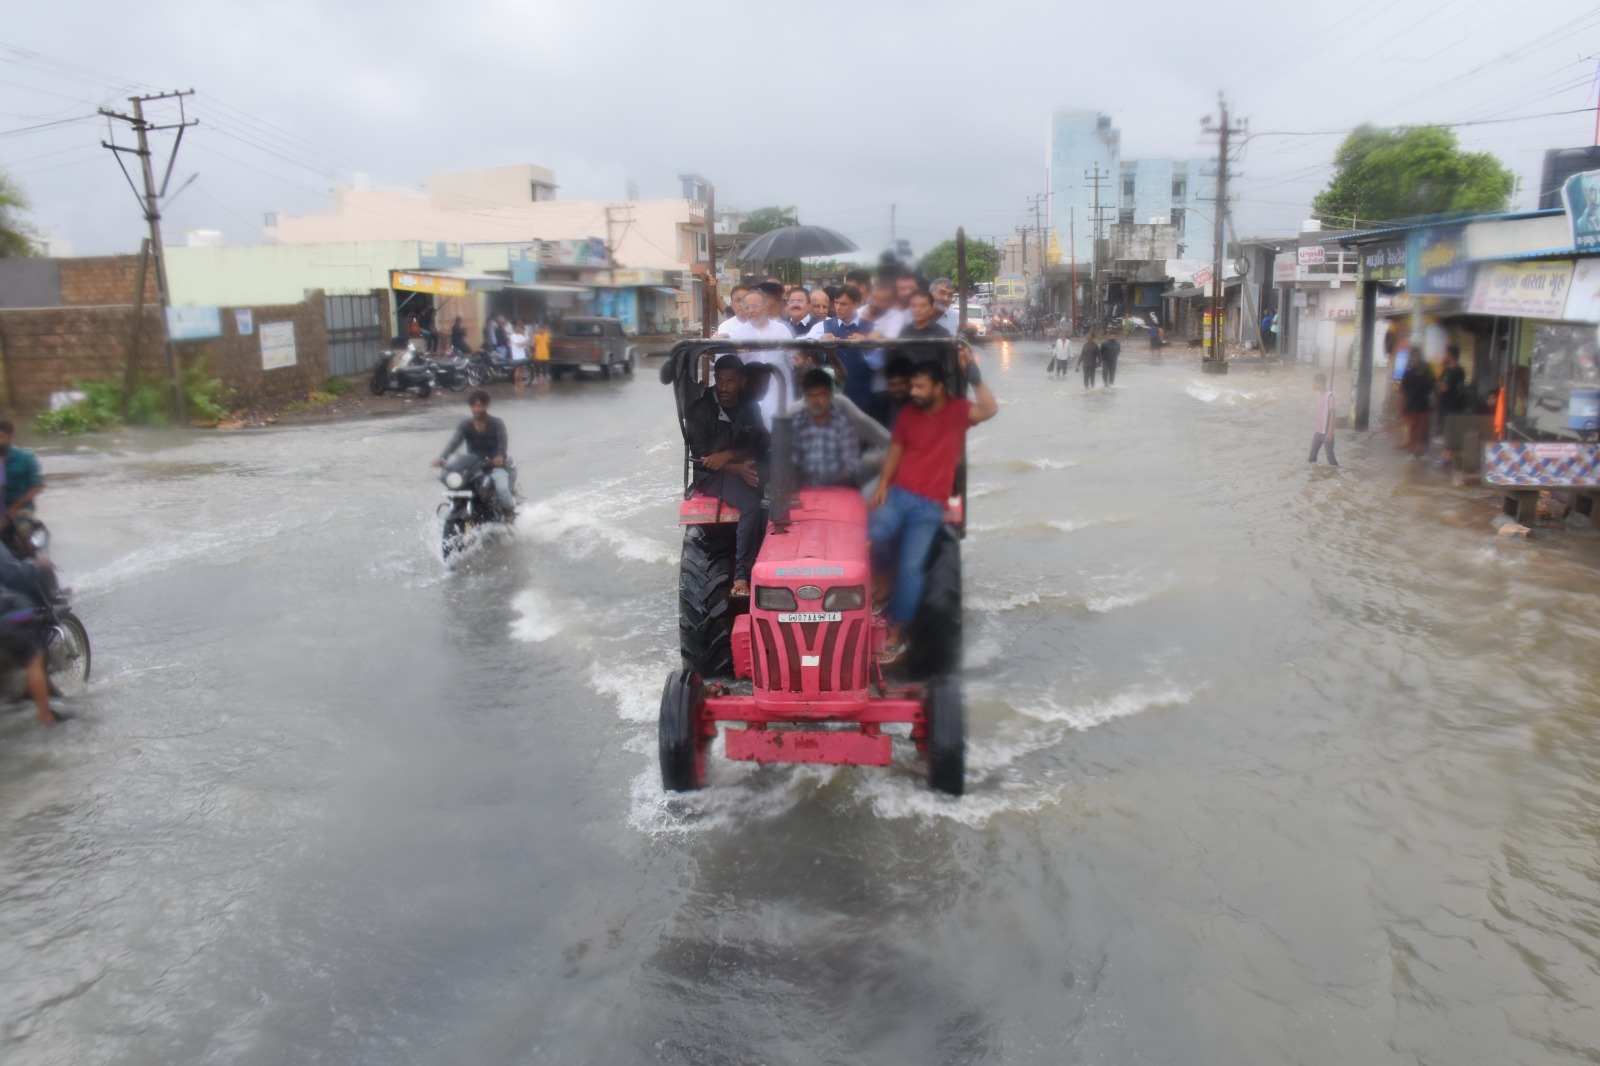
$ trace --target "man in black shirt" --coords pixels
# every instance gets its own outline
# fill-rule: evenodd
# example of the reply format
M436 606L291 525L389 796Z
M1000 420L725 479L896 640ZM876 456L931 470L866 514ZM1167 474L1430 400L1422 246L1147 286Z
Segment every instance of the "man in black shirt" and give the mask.
M463 443L470 455L490 463L492 467L490 478L495 490L498 502L508 521L515 518L515 509L507 455L507 432L503 421L488 414L490 399L488 392L480 389L470 393L469 401L472 417L461 422L444 450L432 465L439 468Z
M717 359L713 369L714 391L694 401L685 412L687 438L693 462L693 489L717 498L739 511L735 540L735 568L731 596L746 597L750 594L750 578L763 531L761 468L767 456L769 441L757 404L746 396L748 372L739 356L729 353Z
M1102 370L1103 385L1112 386L1115 382L1118 358L1120 354L1120 341L1113 335L1109 335L1099 346L1099 359Z
M1407 446L1414 456L1420 457L1427 451L1435 377L1420 343L1413 346L1400 382L1400 388L1403 399L1403 417L1407 430Z
M938 321L941 313L929 290L917 289L910 298L909 309L911 321L900 330L899 337L921 339L951 338L952 334ZM895 353L903 356L915 365L931 360L941 365L945 363L944 354L947 346L934 343L901 346Z
M1092 388L1095 384L1095 375L1100 362L1101 354L1101 346L1094 340L1095 334L1092 329L1086 332L1085 341L1080 351L1079 357L1083 372L1084 388Z

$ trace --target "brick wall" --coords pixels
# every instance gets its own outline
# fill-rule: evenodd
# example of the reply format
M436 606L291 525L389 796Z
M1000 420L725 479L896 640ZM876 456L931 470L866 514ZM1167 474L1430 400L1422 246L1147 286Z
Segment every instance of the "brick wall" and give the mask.
M57 260L60 270L62 304L69 306L99 306L131 304L135 302L140 257L135 255L68 258ZM152 304L157 299L153 263L146 276L144 300Z
M51 393L71 388L74 382L90 380L122 381L134 310L125 304L18 310L0 308L0 396L13 411L31 412L47 407ZM328 378L328 353L323 294L316 291L303 304L252 308L253 332L240 336L233 309L222 309L223 337L179 343L175 347L184 366L205 358L212 374L236 391L240 405L268 404L302 397ZM261 366L260 328L263 323L293 321L298 359L296 366L264 371ZM158 311L149 306L135 369L142 377L159 378L165 361ZM71 283L77 296L101 292L124 276L108 270L81 272ZM136 274L126 274L130 294ZM69 284L63 269L64 298ZM116 257L130 259L137 268L137 257Z

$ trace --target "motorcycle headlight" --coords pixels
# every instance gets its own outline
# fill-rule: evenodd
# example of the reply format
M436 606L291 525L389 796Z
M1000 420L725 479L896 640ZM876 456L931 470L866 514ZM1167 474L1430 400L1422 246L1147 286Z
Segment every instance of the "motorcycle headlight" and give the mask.
M464 482L461 473L457 471L450 471L445 478L446 487L452 490L459 490L462 486Z
M47 549L49 544L49 535L48 530L41 526L33 531L30 538L31 542L36 550L43 551Z

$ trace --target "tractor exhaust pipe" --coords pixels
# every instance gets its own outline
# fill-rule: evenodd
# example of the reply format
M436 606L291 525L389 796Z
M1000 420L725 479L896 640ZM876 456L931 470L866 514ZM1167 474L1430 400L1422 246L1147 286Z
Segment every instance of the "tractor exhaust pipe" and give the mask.
M771 438L771 471L769 485L770 517L773 524L779 530L786 528L789 523L791 504L796 490L792 451L793 425L792 415L780 414L773 418Z

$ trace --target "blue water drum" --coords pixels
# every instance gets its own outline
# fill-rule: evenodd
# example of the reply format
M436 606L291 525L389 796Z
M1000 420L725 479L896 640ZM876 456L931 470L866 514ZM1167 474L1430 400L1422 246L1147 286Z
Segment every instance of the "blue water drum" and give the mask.
M1577 432L1600 432L1600 389L1572 389L1569 400L1568 429Z

